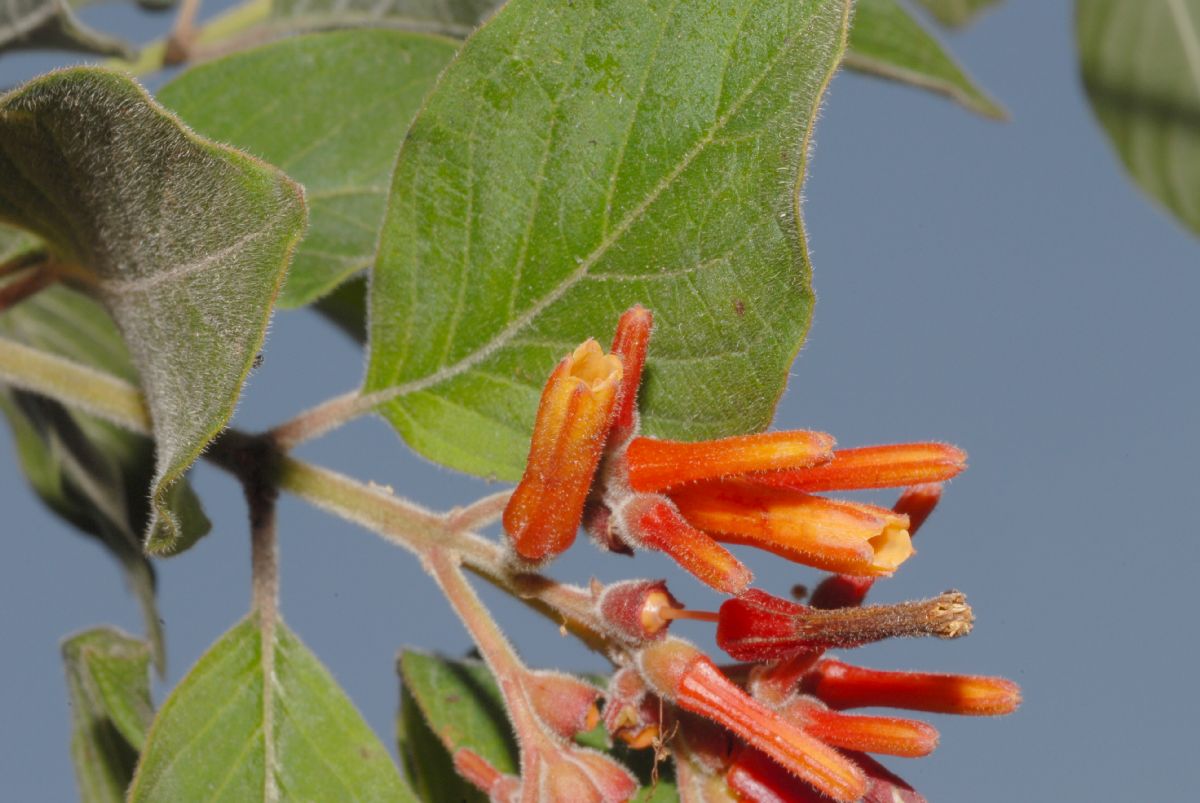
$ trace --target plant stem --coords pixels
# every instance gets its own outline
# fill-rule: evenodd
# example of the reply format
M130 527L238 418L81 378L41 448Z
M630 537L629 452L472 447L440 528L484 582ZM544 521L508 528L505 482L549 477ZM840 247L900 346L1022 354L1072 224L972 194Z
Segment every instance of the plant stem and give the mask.
M425 555L425 563L430 573L438 582L446 597L473 638L499 686L515 731L520 754L522 786L524 791L535 788L543 758L541 749L547 738L532 708L523 683L527 671L488 611L463 575L456 560L444 549L434 548ZM522 793L522 800L530 796Z
M559 582L539 573L515 571L502 547L469 531L498 510L503 494L494 494L445 517L336 472L279 453L270 435L255 437L229 428L207 449L205 459L247 481L254 480L288 492L339 517L358 524L419 555L438 547L459 555L464 566L562 626L598 652L607 652L608 641L588 590ZM82 409L138 433L151 435L151 422L139 389L118 378L0 337L0 380Z
M273 428L269 433L280 449L287 451L304 442L318 437L372 411L373 407L370 403L364 403L363 398L358 391L352 391L322 403Z
M185 63L189 58L197 36L197 30L195 22L200 5L200 0L182 0L174 25L167 39L166 46L163 57L163 65L167 66Z
M46 262L32 268L25 273L0 286L0 314L53 283L58 278L52 268Z
M512 490L505 490L482 498L468 505L449 511L445 516L446 524L460 531L474 531L487 526L500 518L512 494Z
M86 366L27 346L6 338L0 338L0 379L22 389L35 392L75 406L125 428L143 434L151 435L151 422L141 392L130 383Z

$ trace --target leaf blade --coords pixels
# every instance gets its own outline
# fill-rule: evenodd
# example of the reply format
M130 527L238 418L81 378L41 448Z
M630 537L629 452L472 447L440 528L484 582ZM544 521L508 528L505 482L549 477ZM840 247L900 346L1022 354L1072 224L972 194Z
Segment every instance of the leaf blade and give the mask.
M1076 37L1084 86L1093 111L1131 178L1140 188L1192 232L1200 235L1200 3L1195 0L1167 0L1157 3L1121 3L1108 0L1079 0L1076 5Z
M96 68L73 68L39 78L0 99L0 220L22 226L42 238L77 280L91 285L118 322L137 367L154 426L157 454L147 549L165 553L178 543L181 530L167 499L174 484L228 421L265 334L271 308L306 218L302 189L278 171L246 155L195 136L126 76Z
M89 803L123 801L146 730L154 714L150 698L148 670L151 654L149 645L108 626L89 630L66 639L61 647L72 711L71 753L81 799Z
M249 616L216 641L168 698L153 726L128 798L132 803L187 799L198 790L210 790L209 799L250 800L304 799L323 800L415 800L385 750L325 668L281 621L274 624L272 640L266 646L255 615ZM274 651L273 670L269 682L264 671L264 648ZM267 767L268 741L276 762L274 773Z
M413 449L459 470L511 479L519 476L541 382L556 360L588 336L606 337L622 309L638 301L654 309L659 323L643 397L644 422L650 432L673 437L710 437L765 428L807 328L813 295L798 199L815 110L844 48L849 4L832 0L798 0L765 8L746 0L555 5L512 0L473 35L426 102L401 151L372 282L370 356L364 388Z
M278 304L294 308L314 301L372 263L395 153L424 96L458 48L450 40L393 30L354 29L295 37L211 61L188 70L158 92L158 99L205 136L233 145L285 169L305 186L310 212L309 230L298 248ZM388 75L387 91L380 91L380 72Z
M856 7L845 64L851 69L929 90L948 97L966 108L989 118L1001 120L1007 119L1007 112L983 91L961 68L938 40L929 32L895 0L856 0Z

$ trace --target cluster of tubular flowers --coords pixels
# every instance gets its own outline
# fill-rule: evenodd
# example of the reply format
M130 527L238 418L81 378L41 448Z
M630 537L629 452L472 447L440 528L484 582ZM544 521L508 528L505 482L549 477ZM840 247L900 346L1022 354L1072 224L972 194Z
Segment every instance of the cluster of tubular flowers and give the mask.
M610 735L636 748L668 746L674 753L684 801L919 801L923 798L866 754L927 755L937 744L937 730L913 719L847 714L846 709L882 706L943 713L990 715L1009 713L1020 703L1019 689L1009 681L988 677L881 671L850 666L824 653L900 636L958 637L969 632L973 618L963 595L952 591L921 602L867 606L862 604L875 579L889 575L913 554L911 538L936 506L942 485L965 467L965 453L947 444L919 443L836 450L832 436L810 431L773 432L690 443L640 436L636 398L653 324L650 312L637 306L621 316L610 354L590 339L558 364L543 390L526 470L502 518L518 566L541 565L571 546L581 524L602 548L627 554L642 548L663 552L705 584L730 596L716 612L687 611L659 580L631 581L593 589L597 618L608 630L618 668L606 695L603 720ZM749 545L834 574L817 587L807 604L748 588L753 575L724 545ZM673 619L714 620L718 645L740 663L724 671L694 646L667 633ZM907 487L892 509L825 497L823 491Z

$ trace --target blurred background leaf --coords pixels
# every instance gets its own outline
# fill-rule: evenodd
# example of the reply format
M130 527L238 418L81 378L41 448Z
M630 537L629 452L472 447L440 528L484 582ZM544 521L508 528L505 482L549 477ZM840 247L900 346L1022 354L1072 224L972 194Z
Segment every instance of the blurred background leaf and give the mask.
M1093 111L1133 180L1191 231L1200 235L1200 0L1076 0L1076 33L1082 79Z
M62 644L72 721L71 752L80 798L85 803L122 803L154 713L150 695L148 669L152 650L146 642L130 637L111 627L98 627L68 638Z

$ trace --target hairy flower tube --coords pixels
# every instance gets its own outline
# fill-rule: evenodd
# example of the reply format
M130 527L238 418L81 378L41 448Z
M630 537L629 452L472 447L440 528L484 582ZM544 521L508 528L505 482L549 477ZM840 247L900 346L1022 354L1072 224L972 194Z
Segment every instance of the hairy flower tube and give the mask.
M735 594L747 588L753 575L722 543L754 546L807 565L858 577L890 574L912 554L908 515L864 504L826 499L810 491L906 485L950 479L965 467L965 455L954 447L930 442L834 451L834 439L825 433L806 431L759 433L691 443L641 436L636 397L653 327L653 316L636 306L620 318L609 356L590 341L556 367L543 392L525 474L505 512L504 524L514 550L522 560L538 562L558 554L571 544L581 520L602 548L626 552L641 548L665 552L691 574L721 592ZM590 401L572 407L566 400L577 395Z

